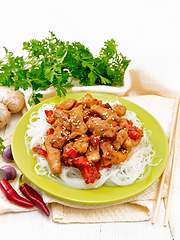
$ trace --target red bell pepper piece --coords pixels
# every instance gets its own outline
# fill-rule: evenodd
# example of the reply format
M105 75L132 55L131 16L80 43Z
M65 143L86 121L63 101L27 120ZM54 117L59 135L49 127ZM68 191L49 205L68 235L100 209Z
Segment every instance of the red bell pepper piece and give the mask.
M47 157L47 153L46 150L45 150L38 146L37 146L32 149L32 150L36 152L40 155L44 156L46 158Z
M48 216L50 215L50 212L48 208L43 200L41 196L37 191L27 184L23 182L22 181L22 175L20 175L19 180L19 188L20 190L26 198L27 198L33 203L44 213Z
M35 205L34 204L26 199L21 197L14 189L9 182L5 179L1 179L0 182L0 187L6 198L11 202L23 207L27 208L31 208Z
M46 118L47 123L52 124L50 125L54 124L57 119L53 117L53 110L45 110Z
M138 139L142 137L143 135L143 131L137 127L135 126L133 126L129 128L128 134L130 138L134 139Z
M83 156L73 159L73 162L75 165L80 171L83 176L84 179L86 184L93 183L94 183L97 178L98 178L99 174L96 168L93 168L87 159Z
M101 161L98 161L95 165L96 169L99 174L101 166Z
M80 101L79 103L75 103L77 104L73 107L76 108L81 105Z
M93 134L93 135L90 136L90 140L94 148L97 149L97 148L99 144L99 137Z
M89 119L90 117L91 116L86 115L88 116L86 116L83 118L86 123Z
M75 158L77 154L77 153L73 148L66 146L64 146L63 151L63 153L64 157L69 158Z
M54 133L54 129L53 128L49 128L47 131L47 135L50 135Z

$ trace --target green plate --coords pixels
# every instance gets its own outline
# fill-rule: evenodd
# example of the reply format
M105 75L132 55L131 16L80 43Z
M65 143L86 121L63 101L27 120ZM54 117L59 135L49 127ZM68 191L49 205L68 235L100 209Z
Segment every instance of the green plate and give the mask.
M122 104L126 106L129 111L135 112L137 116L146 127L152 131L152 134L150 138L154 145L156 149L156 155L162 157L162 160L157 166L151 167L151 171L147 178L140 182L135 183L127 186L121 186L111 187L103 186L99 188L95 189L85 190L74 189L69 187L64 186L52 180L45 176L38 176L35 172L34 167L36 163L36 160L28 155L24 139L27 126L29 122L29 118L31 113L38 110L44 103L52 103L50 102L58 103L65 100L65 99L72 98L79 100L87 93L85 92L80 92L78 93L70 93L65 96L61 97L54 97L50 99L46 100L35 106L30 110L21 118L16 127L13 135L12 142L12 152L16 163L18 167L28 180L45 192L53 196L66 201L70 201L75 203L88 204L104 204L111 203L124 200L132 197L140 193L151 186L161 175L166 165L168 157L168 144L166 136L161 126L155 118L145 110L139 106L127 100L121 98L117 98ZM116 96L107 94L99 93L91 93L93 97L106 101L112 99L116 100Z

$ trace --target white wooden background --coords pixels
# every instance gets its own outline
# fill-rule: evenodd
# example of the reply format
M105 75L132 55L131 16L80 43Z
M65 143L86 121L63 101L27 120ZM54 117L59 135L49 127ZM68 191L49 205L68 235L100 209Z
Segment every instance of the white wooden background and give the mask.
M116 0L106 1L90 0L92 1L72 0L53 0L49 1L35 0L28 1L18 0L7 0L5 1L0 1L0 60L4 57L3 45L16 55L22 55L22 43L33 38L41 40L49 36L49 31L53 31L57 37L65 41L79 41L89 48L95 55L97 55L105 40L113 38L117 41L120 51L129 58L150 52L153 53L155 58L162 53L167 56L167 60L173 65L173 59L168 58L174 52L180 51L180 34L179 0L153 0L149 1L137 0L118 1ZM115 223L93 224L58 224L47 218L39 212L21 213L13 213L5 214L0 216L0 239L19 237L29 239L77 239L101 239L105 240L110 239L120 239L157 240L161 239L165 240L180 239L179 223L180 221L180 210L179 206L180 196L180 188L173 195L170 220L170 226L163 228L164 204L162 203L156 224L152 226L150 221L134 223ZM10 131L11 125L6 131ZM4 129L0 134L3 134Z

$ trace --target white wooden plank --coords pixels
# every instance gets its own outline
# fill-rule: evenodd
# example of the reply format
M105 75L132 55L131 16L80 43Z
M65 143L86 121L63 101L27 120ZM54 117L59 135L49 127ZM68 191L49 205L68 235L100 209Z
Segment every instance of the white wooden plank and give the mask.
M168 227L164 228L163 225L163 221L164 211L163 206L161 203L160 211L156 222L153 226L150 221L140 222L128 222L120 223L86 224L63 224L55 223L49 218L48 218L38 211L34 212L20 213L13 213L5 214L0 216L0 230L1 238L6 237L8 232L8 238L10 239L19 236L24 236L26 240L37 239L43 239L47 240L52 239L65 239L69 240L70 239L77 240L81 239L92 240L108 240L110 239L117 240L121 239L126 240L132 239L145 240L157 240L161 239L166 240L172 240L171 234ZM11 228L11 231L8 230Z
M170 221L169 219L170 230L173 237L173 239L178 240L180 239L180 209L179 204L180 206L180 188L179 188L173 193L172 198L170 213Z

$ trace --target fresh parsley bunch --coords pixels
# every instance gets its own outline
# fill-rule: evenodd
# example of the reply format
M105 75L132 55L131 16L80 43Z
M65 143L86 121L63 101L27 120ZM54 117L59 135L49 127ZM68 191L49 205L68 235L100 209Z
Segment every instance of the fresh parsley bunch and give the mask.
M75 42L71 43L62 41L56 37L54 33L50 31L50 37L46 38L41 41L34 39L23 43L23 49L27 53L25 57L21 56L15 57L12 52L8 51L4 46L5 52L5 57L0 62L0 85L7 86L14 86L16 90L21 88L27 90L30 86L32 89L32 93L29 99L29 103L30 105L39 103L39 98L43 98L42 94L38 93L39 90L45 90L52 86L57 89L57 95L61 96L67 93L66 89L73 87L72 80L78 80L80 84L87 86L98 85L123 86L124 74L130 62L127 58L117 51L117 43L112 39L104 42L104 46L97 57L93 56L89 49L79 42Z

